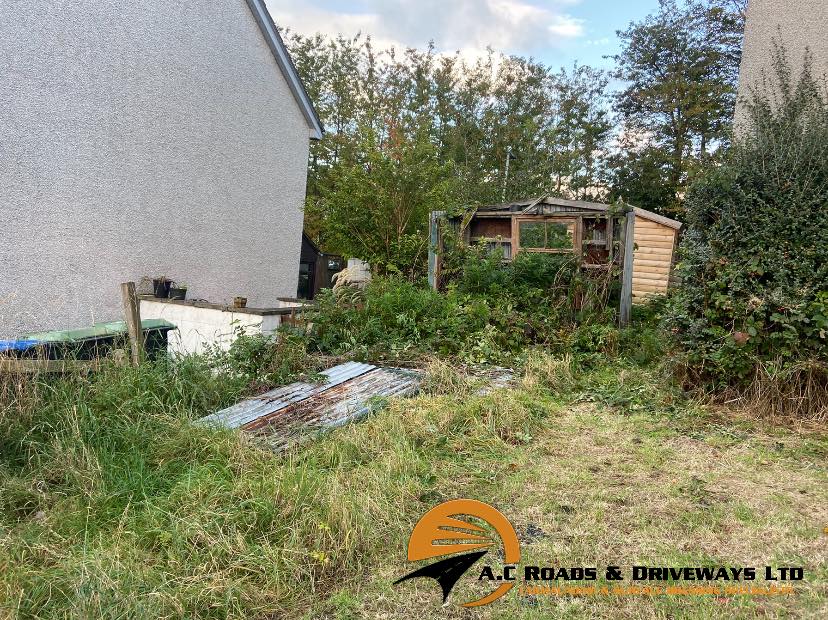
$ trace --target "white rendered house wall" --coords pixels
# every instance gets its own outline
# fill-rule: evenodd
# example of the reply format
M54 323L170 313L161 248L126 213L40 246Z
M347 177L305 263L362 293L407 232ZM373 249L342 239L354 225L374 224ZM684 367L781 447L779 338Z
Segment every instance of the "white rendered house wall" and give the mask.
M215 346L223 350L227 350L240 332L249 335L262 334L268 336L273 335L281 323L282 314L267 314L253 313L244 309L207 307L188 304L176 304L165 301L142 298L140 304L141 319L163 319L175 325L177 329L169 332L168 339L169 343L168 348L170 353L178 355L200 354Z

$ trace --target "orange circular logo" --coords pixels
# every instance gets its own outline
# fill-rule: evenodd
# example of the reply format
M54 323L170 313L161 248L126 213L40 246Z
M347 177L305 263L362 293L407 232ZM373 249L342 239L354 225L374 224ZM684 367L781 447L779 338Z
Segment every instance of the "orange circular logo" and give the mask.
M435 579L442 587L444 601L459 578L496 543L485 529L462 518L466 516L474 517L487 523L496 531L503 544L504 564L517 564L520 560L520 549L515 529L505 516L492 506L476 500L458 499L440 504L429 511L419 520L412 532L408 546L408 561L419 561L449 555L453 556L419 569L397 580L395 584L417 577L429 577ZM513 587L514 583L503 583L487 596L474 601L463 603L463 607L475 607L490 603L504 595Z

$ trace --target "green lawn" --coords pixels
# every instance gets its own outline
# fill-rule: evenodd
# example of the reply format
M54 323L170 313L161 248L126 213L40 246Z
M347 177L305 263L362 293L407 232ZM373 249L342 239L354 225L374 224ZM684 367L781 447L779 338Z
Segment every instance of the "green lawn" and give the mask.
M207 618L605 618L824 617L828 612L828 438L823 430L756 421L747 412L707 409L668 389L655 371L620 362L572 373L568 362L539 356L515 388L476 396L476 387L439 364L422 397L394 402L367 421L341 430L299 454L277 457L232 434L193 428L186 421L232 399L218 379L196 369L171 379L165 369L115 370L91 380L6 398L0 484L0 606L10 617ZM475 583L471 572L461 580L444 608L435 582L417 579L395 587L390 583L413 568L405 563L405 546L413 524L433 505L455 497L475 498L495 505L513 522L521 539L524 563L561 566L650 565L805 566L807 579L788 597L651 596L525 597L514 591L488 607L468 611L456 605Z

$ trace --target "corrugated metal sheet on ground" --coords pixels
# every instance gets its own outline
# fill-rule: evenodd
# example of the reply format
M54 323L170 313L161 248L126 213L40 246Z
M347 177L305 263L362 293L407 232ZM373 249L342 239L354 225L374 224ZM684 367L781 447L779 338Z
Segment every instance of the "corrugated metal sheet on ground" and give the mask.
M263 438L275 449L282 450L302 442L315 433L337 427L365 416L378 406L377 399L409 395L417 391L420 381L419 374L411 371L383 368L356 362L349 362L324 371L327 380L321 384L295 383L240 402L228 408L202 418L199 423L228 428L239 428Z

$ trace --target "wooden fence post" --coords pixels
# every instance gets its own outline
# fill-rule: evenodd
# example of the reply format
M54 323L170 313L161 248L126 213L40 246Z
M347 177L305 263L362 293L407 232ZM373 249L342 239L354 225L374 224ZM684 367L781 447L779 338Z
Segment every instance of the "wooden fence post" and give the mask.
M133 366L138 367L143 356L143 338L141 322L139 301L136 292L136 286L134 282L127 282L120 285L125 319L130 342L131 352L131 361Z
M429 239L430 237L428 252L428 282L430 287L435 290L439 290L441 265L442 258L441 253L441 243L439 226L440 220L444 215L444 211L432 211L429 217Z
M632 293L632 285L634 254L634 238L635 212L631 209L626 215L626 219L623 238L623 268L619 318L619 323L621 327L627 327L630 323L631 315Z

